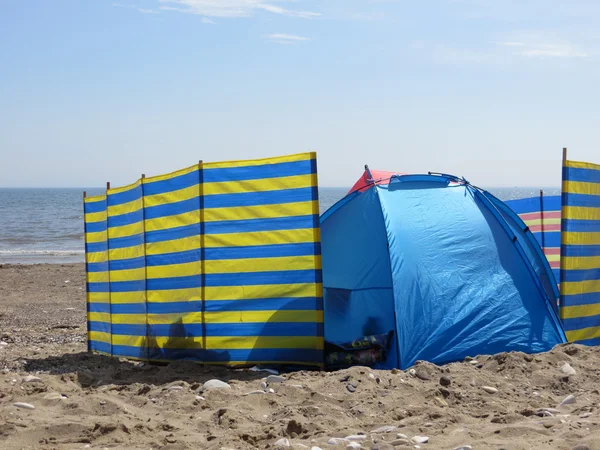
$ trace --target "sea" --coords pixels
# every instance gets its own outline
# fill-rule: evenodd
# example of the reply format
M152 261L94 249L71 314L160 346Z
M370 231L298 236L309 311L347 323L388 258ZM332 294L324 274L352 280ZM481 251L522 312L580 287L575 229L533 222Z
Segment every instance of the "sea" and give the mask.
M103 189L77 188L0 188L0 263L30 264L37 263L67 263L84 261L83 210L82 195L84 190L91 196L103 193ZM502 200L525 198L539 195L539 188L523 187L486 188L487 190ZM338 188L327 187L319 189L321 214L343 197L348 192L348 188ZM560 188L544 188L544 195L559 195Z

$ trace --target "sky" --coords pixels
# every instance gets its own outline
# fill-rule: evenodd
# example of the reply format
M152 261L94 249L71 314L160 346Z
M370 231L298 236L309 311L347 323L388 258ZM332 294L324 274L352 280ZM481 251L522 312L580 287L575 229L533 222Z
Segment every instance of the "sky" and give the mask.
M0 187L101 187L109 180L114 187L131 183L143 173L149 176L170 172L198 162L261 158L316 150L320 186L350 186L362 173L365 163L374 169L416 173L432 171L456 174L480 186L559 186L562 147L568 147L570 159L600 163L600 2L593 0L163 0L0 0Z

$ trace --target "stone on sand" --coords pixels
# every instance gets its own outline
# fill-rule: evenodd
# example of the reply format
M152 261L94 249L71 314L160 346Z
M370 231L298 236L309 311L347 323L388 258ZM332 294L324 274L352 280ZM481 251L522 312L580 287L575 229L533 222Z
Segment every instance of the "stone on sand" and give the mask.
M351 442L346 446L346 450L348 450L359 449L363 447L357 442Z
M386 425L388 426L383 426L378 428L371 431L371 433L387 433L393 431L397 429L397 427L392 425Z
M490 394L496 394L498 391L499 390L495 388L490 386L482 386L481 389Z
M277 447L291 447L290 441L286 438L282 438L277 441L276 441L274 445Z
M204 383L202 387L203 392L204 391L211 390L226 389L228 390L232 388L229 384L217 379L211 379Z
M378 443L372 446L371 449L374 450L394 450L395 448L394 446L388 443L382 442L383 443Z
M43 397L43 398L47 400L58 400L64 399L68 398L59 393L55 392L51 392L47 394Z
M350 435L345 437L345 439L348 441L361 441L366 440L367 436L365 435Z
M410 440L414 443L417 444L421 444L426 443L429 441L429 437L423 436L415 436Z
M283 377L278 375L270 375L266 378L266 382L269 383L281 383L286 381L287 380Z
M567 362L565 362L563 366L560 368L561 372L567 375L576 375L576 372L574 368Z
M35 406L31 404L22 402L17 402L12 405L18 408L31 410L35 409Z
M336 445L345 444L349 443L349 441L343 438L331 438L328 440L328 444L331 445Z
M451 380L450 378L446 376L442 376L439 381L440 385L441 385L446 387L451 385Z
M570 394L564 399L562 401L559 405L560 406L576 403L576 398L574 395Z
M35 376L29 375L23 378L23 380L24 383L37 383L42 382L41 378Z

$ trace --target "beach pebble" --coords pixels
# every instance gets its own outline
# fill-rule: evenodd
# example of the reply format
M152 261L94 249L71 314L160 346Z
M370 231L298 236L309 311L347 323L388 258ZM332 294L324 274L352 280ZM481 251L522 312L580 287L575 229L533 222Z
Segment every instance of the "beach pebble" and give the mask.
M260 389L266 390L267 388L268 387L266 382L261 382L260 387L262 388Z
M415 376L416 376L417 373L415 369L409 369L408 373L410 374L408 375Z
M350 435L345 437L345 439L348 441L361 441L366 440L367 436L365 435Z
M575 446L570 450L591 450L589 446L585 444L579 444Z
M271 388L268 390L268 393L273 394L275 393L275 390Z
M371 431L371 433L387 433L396 430L397 428L396 426L386 425L388 426L383 426Z
M394 446L409 445L410 443L411 442L407 439L396 439L392 441L391 440L390 445Z
M59 393L55 392L51 392L51 393L46 394L43 398L47 400L58 400L64 399L68 398Z
M224 389L231 389L230 385L220 380L216 379L212 379L208 381L207 381L203 384L202 389L203 391L207 390Z
M41 378L35 376L29 375L23 378L23 380L24 383L35 383L42 382Z
M374 380L375 380L376 377L375 376L373 373L369 373L368 378Z
M576 398L574 395L570 394L558 405L561 406L576 403Z
M561 372L567 375L575 375L576 373L575 369L573 369L571 365L567 362L565 362L563 366L560 368Z
M490 386L482 386L481 389L490 394L496 394L498 391L499 390L495 388Z
M31 410L35 409L35 405L34 407L32 404L20 402L17 402L12 405L18 408L27 409Z
M553 408L540 408L542 409L538 409L538 413L547 412L552 414L552 415L561 413L560 412L560 410Z
M383 442L375 444L370 448L373 450L395 450L395 447L388 443Z
M439 381L440 385L447 387L451 385L451 380L450 378L446 376L442 376Z
M261 394L265 394L265 391L261 390L253 390L255 391L251 391L244 395L250 395Z
M429 441L429 437L423 436L414 436L410 441L416 444L421 444L426 443Z
M168 389L168 390L173 391L180 391L184 389L182 388L184 387L180 386L174 385L176 386L170 386Z
M283 377L278 375L269 375L266 380L267 383L281 383L287 380Z
M348 391L352 393L356 391L356 387L354 385L350 384L349 383L346 387Z
M455 446L454 450L472 450L472 446L470 445L464 445L456 447Z
M204 397L200 396L196 396L195 399L199 401L204 401L205 399Z
M334 445L347 444L350 442L343 438L331 438L328 440L328 444L330 445Z
M424 381L426 381L430 380L430 378L429 376L425 371L421 370L417 370L416 373L416 377Z
M348 450L359 449L363 447L357 442L351 442L346 446L346 450Z
M0 345L3 346L8 346L8 343L4 341L0 341Z
M401 371L399 369L395 368L394 367L391 371L391 373L395 375L395 374L399 374Z
M291 447L290 441L286 438L282 438L277 441L276 441L274 445L277 447L277 446L282 447Z
M314 446L309 450L322 450L320 447Z
M396 436L397 439L408 439L408 436L402 433L398 433Z
M579 417L584 419L589 417L592 416L592 413L588 412L584 413L582 413Z

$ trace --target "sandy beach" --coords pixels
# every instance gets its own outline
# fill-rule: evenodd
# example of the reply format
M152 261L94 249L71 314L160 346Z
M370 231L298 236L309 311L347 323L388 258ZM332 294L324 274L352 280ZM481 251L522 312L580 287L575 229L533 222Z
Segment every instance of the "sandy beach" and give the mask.
M269 373L199 366L193 363L175 362L168 365L152 365L87 354L86 350L85 277L84 265L2 265L0 275L0 449L227 449L266 448L326 448L346 449L351 441L367 449L418 448L425 449L566 449L600 449L600 350L576 345L561 346L546 354L505 353L438 367L424 362L407 371L374 371L363 366L335 372L305 371L281 374L284 379L266 379ZM204 389L204 383L215 378L229 385L221 389Z

